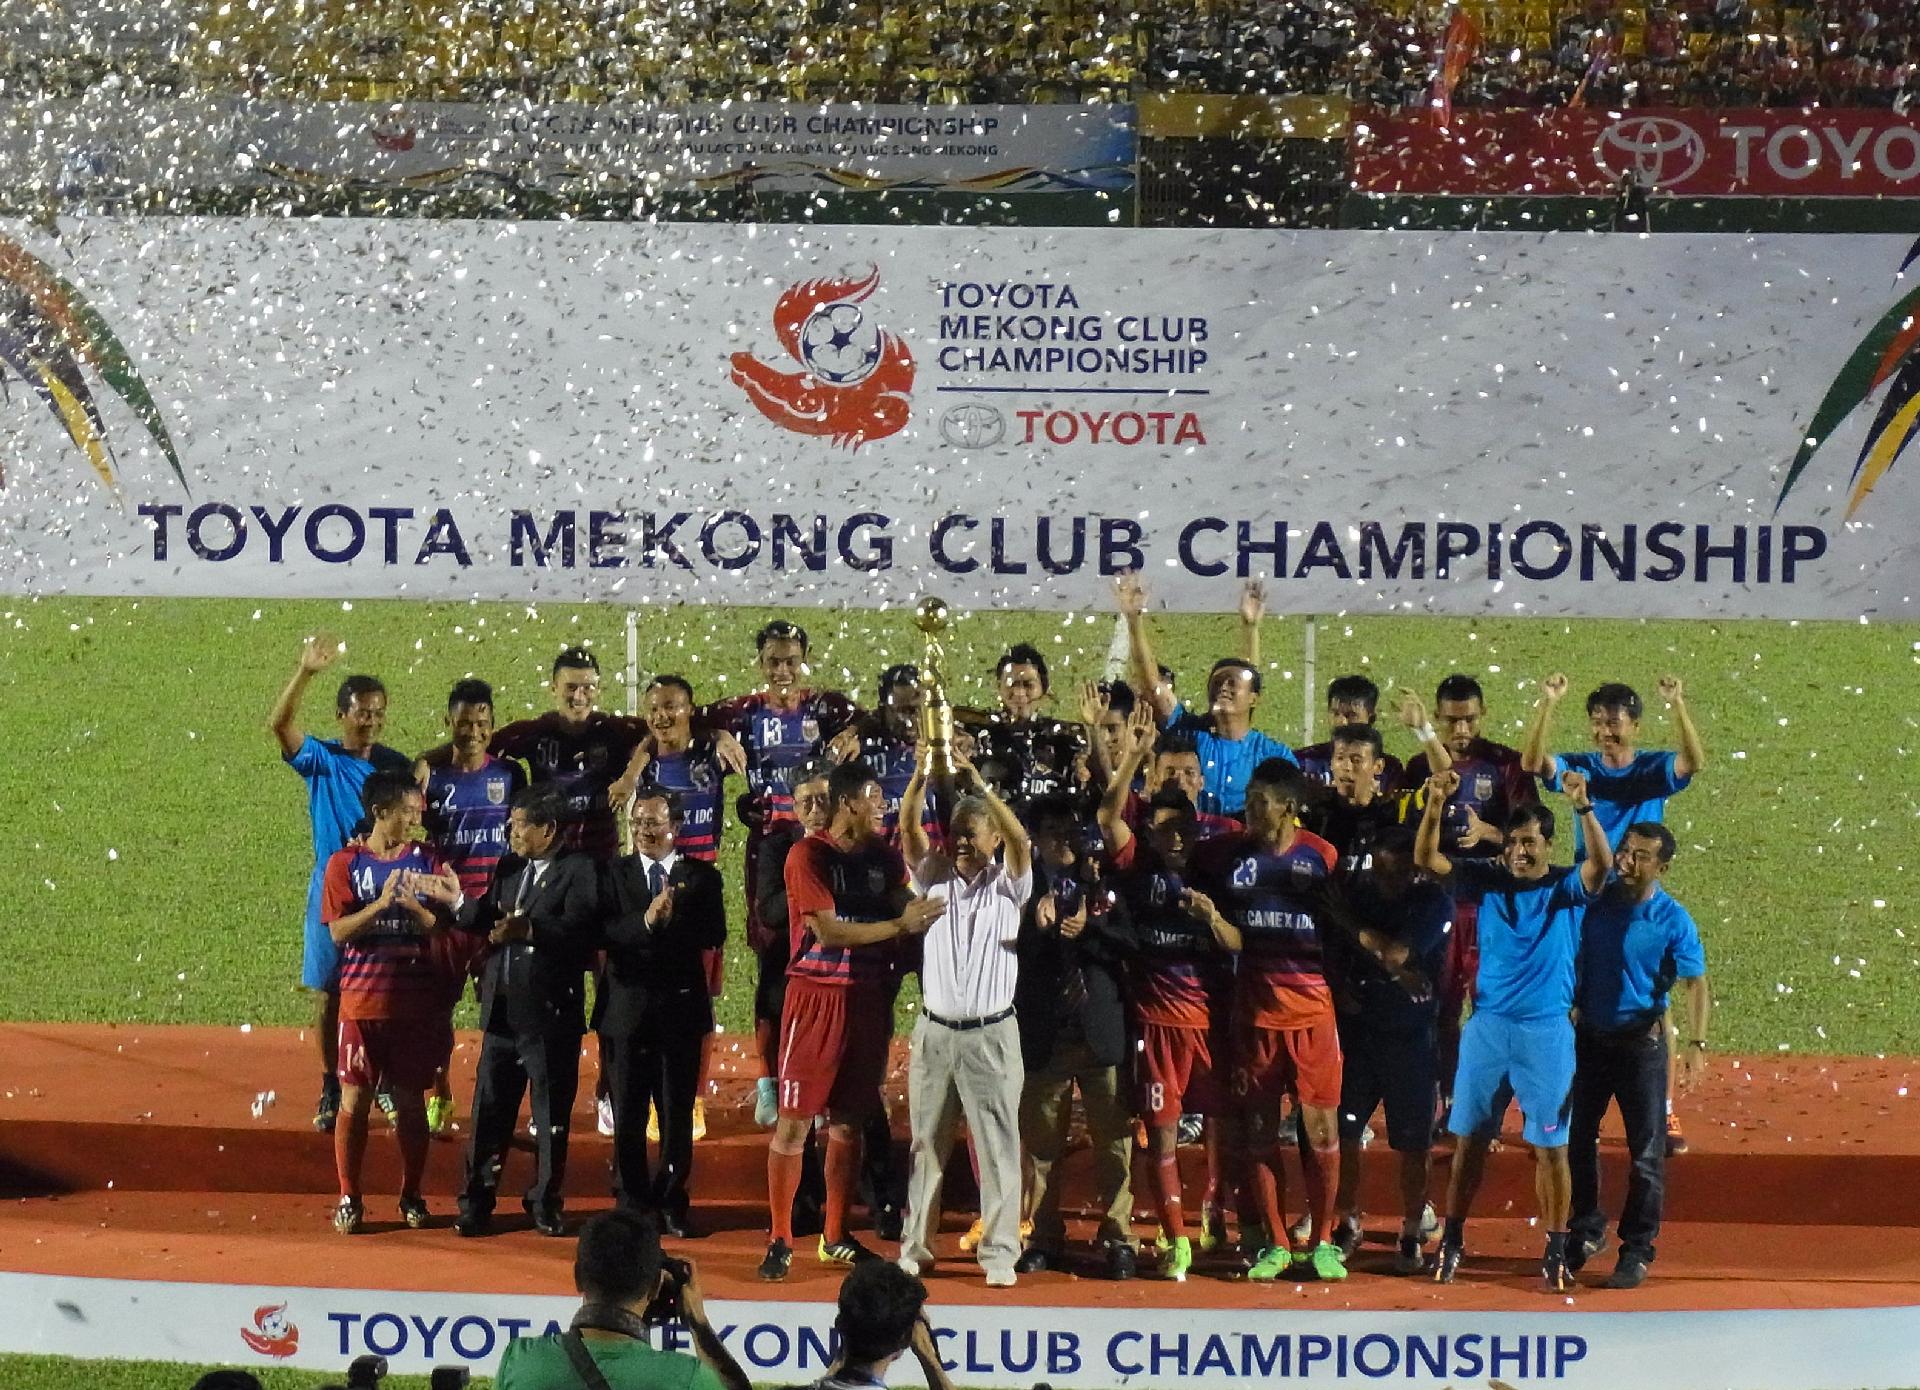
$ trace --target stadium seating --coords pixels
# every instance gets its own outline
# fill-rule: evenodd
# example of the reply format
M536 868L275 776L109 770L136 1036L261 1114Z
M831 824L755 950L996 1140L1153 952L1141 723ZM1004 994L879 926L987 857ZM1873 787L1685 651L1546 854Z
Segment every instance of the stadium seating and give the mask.
M1424 101L1451 12L1437 0L937 0L901 6L877 0L30 0L14 0L0 11L0 97L82 95L106 83L135 93L248 93L297 100L470 100L504 97L589 102L745 99L1041 102L1127 99L1140 89L1248 94L1335 93L1391 107ZM1791 5L1709 0L1662 6L1643 0L1466 0L1483 40L1454 98L1455 106L1552 106L1573 98L1612 105L1905 105L1920 84L1920 17L1909 0L1832 0Z

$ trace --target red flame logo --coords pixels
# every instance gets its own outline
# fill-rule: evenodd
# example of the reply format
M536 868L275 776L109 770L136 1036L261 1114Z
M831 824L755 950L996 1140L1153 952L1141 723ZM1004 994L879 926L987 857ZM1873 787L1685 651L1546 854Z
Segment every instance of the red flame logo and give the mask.
M287 1304L263 1305L254 1311L254 1328L242 1328L240 1336L249 1348L260 1355L281 1359L293 1356L298 1350L299 1336L298 1327L286 1318Z
M778 300L773 314L774 329L788 355L801 366L799 371L786 371L745 352L732 353L730 377L762 414L782 428L797 433L827 437L849 449L897 433L910 419L915 363L905 342L890 331L870 327L861 307L880 281L876 266L860 279L814 279L791 286Z

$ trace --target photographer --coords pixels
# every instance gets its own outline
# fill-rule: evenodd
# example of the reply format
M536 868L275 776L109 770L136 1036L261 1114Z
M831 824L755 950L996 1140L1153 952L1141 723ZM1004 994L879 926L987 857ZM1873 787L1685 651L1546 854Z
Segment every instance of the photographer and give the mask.
M911 1350L930 1390L954 1390L941 1362L932 1329L923 1311L928 1293L920 1280L893 1263L872 1261L856 1265L841 1283L835 1325L841 1339L841 1355L828 1375L813 1383L807 1390L873 1390L884 1385L887 1371L901 1355Z
M579 1232L574 1282L584 1301L566 1334L515 1340L503 1354L495 1382L496 1390L751 1390L748 1377L722 1345L706 1317L698 1276L691 1262L663 1259L657 1228L648 1218L632 1212L617 1209L594 1217ZM648 1326L677 1317L682 1321L692 1339L696 1361L681 1354L655 1350L648 1341Z

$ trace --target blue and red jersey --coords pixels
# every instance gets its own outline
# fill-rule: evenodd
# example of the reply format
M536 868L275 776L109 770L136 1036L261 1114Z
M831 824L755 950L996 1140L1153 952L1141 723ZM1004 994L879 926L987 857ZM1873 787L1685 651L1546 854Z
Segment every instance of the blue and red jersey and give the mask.
M1534 778L1523 769L1519 751L1484 739L1475 739L1464 754L1453 755L1452 769L1460 775L1460 785L1449 799L1442 824L1441 849L1449 858L1492 859L1501 855L1501 844L1484 841L1464 849L1459 843L1469 827L1468 811L1496 829L1502 831L1512 810L1538 802ZM1430 775L1429 761L1423 752L1408 765L1405 778L1410 789L1422 786Z
M826 743L856 718L859 710L845 694L835 691L805 691L791 709L776 708L769 692L756 692L719 701L703 707L697 716L705 728L729 730L746 751L748 787L754 813L763 824L792 818L792 777L799 765L820 754Z
M1112 859L1115 887L1128 908L1138 950L1128 961L1128 1003L1136 1021L1166 1027L1205 1029L1212 1025L1214 1002L1227 997L1232 977L1232 959L1219 948L1208 925L1184 908L1185 876L1171 868L1135 835Z
M570 722L554 711L533 719L514 722L494 732L489 751L526 762L534 786L553 786L567 799L562 849L582 851L606 863L619 853L618 823L607 798L611 784L624 773L635 749L650 732L642 721L595 711L582 721Z
M881 922L893 919L909 878L899 852L879 838L845 849L822 832L806 836L793 846L785 863L790 947L787 977L832 985L885 982L892 976L898 956L897 943L889 941L861 947L831 948L821 944L808 925L810 915L827 911L848 922Z
M433 1018L447 1010L447 975L428 935L414 915L397 902L382 910L372 925L341 947L340 1017L352 1020ZM324 875L321 918L328 925L371 904L380 897L390 876L397 873L439 874L445 866L428 846L413 841L389 857L381 857L362 845L348 845L329 858Z
M709 740L696 737L687 749L671 753L656 753L645 768L644 782L675 792L681 805L681 824L674 844L678 853L710 863L716 860L723 828L722 807L726 770Z
M1244 832L1201 842L1192 855L1195 882L1213 901L1222 915L1242 933L1242 945L1236 977L1235 1018L1266 1029L1298 1029L1332 1015L1332 997L1325 971L1320 903L1338 859L1334 847L1313 833L1297 829L1287 849L1275 852Z
M508 821L513 798L526 784L525 774L516 763L489 754L481 768L465 772L451 765L431 769L425 796L426 806L423 821L429 847L458 875L463 893L474 900L484 895L498 860L506 851Z
M859 759L875 773L885 797L885 830L888 841L897 846L899 842L899 815L906 788L912 779L919 756L918 742L897 737L876 724L864 722L860 727ZM929 785L922 814L922 825L933 847L944 848L945 839L940 820L937 792Z

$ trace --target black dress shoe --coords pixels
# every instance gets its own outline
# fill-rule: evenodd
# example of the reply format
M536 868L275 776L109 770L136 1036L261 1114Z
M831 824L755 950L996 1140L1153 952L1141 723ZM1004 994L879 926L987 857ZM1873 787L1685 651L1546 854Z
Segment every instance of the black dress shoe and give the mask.
M900 1207L890 1204L885 1204L876 1212L874 1219L874 1235L881 1240L897 1242L902 1238L904 1218Z
M696 1225L690 1212L670 1213L662 1212L657 1220L662 1235L685 1240L698 1239L703 1234Z
M465 1211L458 1216L454 1224L455 1233L464 1238L472 1238L486 1235L491 1232L491 1213L477 1211Z
M1107 1278L1115 1280L1129 1280L1135 1277L1137 1272L1137 1259L1134 1244L1129 1240L1114 1240L1107 1243L1105 1250L1105 1267Z
M1061 1258L1058 1252L1051 1251L1043 1247L1029 1246L1018 1258L1014 1267L1016 1274L1033 1274L1060 1268Z
M533 1212L533 1225L535 1230L543 1236L559 1238L568 1235L566 1223L561 1211L550 1209Z

